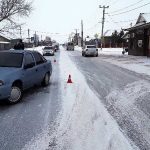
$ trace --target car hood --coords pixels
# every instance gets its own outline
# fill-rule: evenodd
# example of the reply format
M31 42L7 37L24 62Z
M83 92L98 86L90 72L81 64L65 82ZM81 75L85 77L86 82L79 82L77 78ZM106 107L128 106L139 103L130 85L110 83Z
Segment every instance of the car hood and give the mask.
M13 74L19 70L20 70L20 68L16 68L6 67L0 67L0 79L3 79L7 77L8 75Z

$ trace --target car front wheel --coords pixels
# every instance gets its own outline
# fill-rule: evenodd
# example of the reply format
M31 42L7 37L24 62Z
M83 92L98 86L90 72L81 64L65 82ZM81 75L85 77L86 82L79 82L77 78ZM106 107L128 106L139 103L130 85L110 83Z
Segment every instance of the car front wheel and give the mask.
M43 87L44 86L48 86L50 81L50 74L48 73L46 73L42 82Z
M13 85L11 88L10 98L9 96L8 101L10 104L15 104L19 102L22 98L23 93L21 87L17 86L18 85Z

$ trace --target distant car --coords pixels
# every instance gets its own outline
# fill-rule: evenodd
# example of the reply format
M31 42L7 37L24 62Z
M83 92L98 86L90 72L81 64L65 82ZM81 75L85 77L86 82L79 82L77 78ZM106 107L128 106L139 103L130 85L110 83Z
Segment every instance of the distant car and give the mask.
M29 51L23 50L17 51L13 50L15 51L0 51L0 96L0 100L5 99L9 102L9 103L14 104L18 102L22 99L23 93L23 91L34 86L34 85L38 85L43 84L41 85L46 86L49 84L51 73L52 75L52 66L50 61L45 59L41 54L35 51Z
M12 48L10 49L8 50L15 50Z
M93 56L98 57L98 50L95 45L87 45L83 48L82 52L82 56Z
M54 48L56 53L57 50L59 50L59 45L55 45Z
M69 52L70 49L70 51L74 51L74 43L72 42L68 42L66 46L66 48Z
M43 56L48 56L46 55L53 56L54 56L54 47L52 46L45 46L43 49Z

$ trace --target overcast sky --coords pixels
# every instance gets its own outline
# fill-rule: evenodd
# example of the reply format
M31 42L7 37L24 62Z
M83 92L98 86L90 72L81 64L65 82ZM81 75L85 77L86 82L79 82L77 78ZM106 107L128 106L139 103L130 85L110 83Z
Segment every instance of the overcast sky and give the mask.
M121 9L123 10L115 13L120 13L124 11L130 10L150 2L150 0L141 0L141 3L140 0L84 0L34 0L33 3L33 7L34 9L32 13L29 18L24 20L25 23L26 21L26 25L24 25L24 29L26 29L30 28L31 30L31 35L36 30L39 35L43 35L43 37L47 34L53 38L56 38L56 40L61 41L66 41L68 36L71 32L75 32L75 28L76 30L77 28L79 33L80 32L81 20L82 18L84 22L84 34L85 36L89 35L92 37L97 32L100 36L101 31L102 9L99 8L99 5L109 5L109 9L106 9L106 13L110 13L110 15L116 14L110 12L118 11L116 10ZM104 32L108 31L113 32L114 29L120 30L121 28L125 28L129 27L131 22L135 25L135 21L138 17L139 13L150 13L150 5L147 5L142 8L123 14L109 17L108 14L105 15L106 19ZM137 4L127 9L123 9L123 8L132 4L136 3L136 2L140 2ZM129 21L133 19L134 21ZM48 32L49 33L44 33L44 32Z

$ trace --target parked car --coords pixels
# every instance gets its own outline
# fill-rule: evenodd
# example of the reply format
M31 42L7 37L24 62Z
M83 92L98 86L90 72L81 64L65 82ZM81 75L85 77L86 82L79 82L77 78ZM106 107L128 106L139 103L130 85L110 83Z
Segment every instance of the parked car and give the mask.
M54 47L52 46L45 46L43 49L43 56L48 56L46 55L53 56L54 56Z
M35 85L43 84L41 85L46 86L49 84L51 73L52 75L52 66L50 61L45 59L41 54L35 51L31 51L23 50L17 51L13 50L15 51L0 51L0 96L0 100L5 99L10 103L13 104L18 102L22 99L23 93L23 91L32 87Z
M70 50L74 51L74 43L72 42L68 42L66 46L66 49L69 51Z
M54 45L55 51L59 50L59 45L55 45L55 47Z
M95 45L87 45L83 48L82 52L82 56L93 56L98 57L98 50Z

